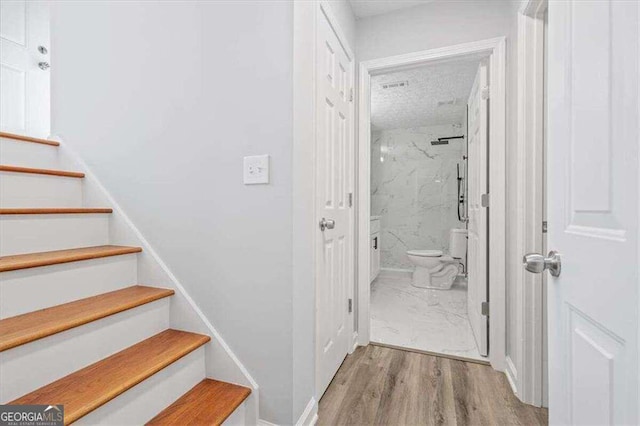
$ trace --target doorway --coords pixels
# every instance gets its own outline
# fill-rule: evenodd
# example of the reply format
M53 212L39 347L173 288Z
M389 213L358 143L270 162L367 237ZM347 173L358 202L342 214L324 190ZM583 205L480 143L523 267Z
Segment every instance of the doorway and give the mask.
M485 272L476 269L475 278L483 277L482 284L474 283L480 291L475 291L467 308L477 314L477 329L471 332L476 352L469 356L452 353L447 355L481 359L480 350L486 350L485 354L493 367L501 370L504 364L505 348L504 314L505 296L504 277L505 177L505 38L494 39L360 63L360 84L358 160L358 294L358 343L363 346L380 339L379 333L374 329L372 317L374 305L372 295L377 298L378 290L371 287L371 266L378 264L370 244L383 244L380 236L372 241L372 231L381 230L381 224L376 222L378 214L372 213L373 200L371 184L373 161L386 161L374 158L372 148L380 141L373 143L371 128L375 114L372 104L376 82L382 75L415 70L420 67L441 66L474 61L473 83L482 78L481 70L490 71L485 76L487 84L478 84L478 99L486 101L487 128L478 131L478 135L484 134L491 143L491 149L477 150L475 161L483 154L486 162L484 172L477 171L479 177L486 178L486 187L473 193L469 186L464 194L455 194L454 202L457 208L460 195L477 204L478 212L484 212L486 219L476 218L480 226L475 229L487 233L480 243L491 244L491 252L484 251L485 260L479 260L482 250L470 253L474 267L485 266ZM444 289L432 288L442 284L446 287L463 289L464 299L469 299L465 281L469 257L457 255L455 276L452 283L434 276L430 284L414 268L402 271L383 271L387 273L405 272L405 284L419 289L418 281L427 282L425 291L440 292L439 298L454 293L444 293ZM428 247L405 247L405 258L418 257L415 263L432 261ZM453 230L467 231L467 217L463 216L454 227L447 227L446 250L450 250ZM433 140L442 142L428 147L442 147L447 137L460 136L467 141L466 119L463 128L457 129L461 134L440 135ZM391 344L446 355L445 348L419 348ZM454 176L463 178L468 169L461 155L458 167L463 173ZM464 216L473 210L464 206ZM434 156L424 149L421 155ZM469 98L463 96L462 102L466 105ZM445 252L435 247L433 252ZM480 184L481 180L476 179L473 184ZM389 83L402 84L401 80ZM448 253L437 253L448 257Z
M371 343L482 361L486 360L488 333L486 317L481 311L481 304L486 301L487 222L486 210L480 199L487 191L487 163L488 100L483 95L489 72L485 59L474 56L371 76L371 82L371 292Z
M49 4L44 1L13 0L0 2L0 131L34 137L48 138L50 130L50 61Z

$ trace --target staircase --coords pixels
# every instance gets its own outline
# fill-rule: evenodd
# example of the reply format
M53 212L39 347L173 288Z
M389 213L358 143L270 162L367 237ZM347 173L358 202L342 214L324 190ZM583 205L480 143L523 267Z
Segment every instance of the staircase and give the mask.
M112 209L104 206L84 207L88 200L82 172L61 170L58 142L0 132L0 403L13 404L64 404L65 423L125 425L211 425L248 423L243 407L252 390L247 387L207 378L211 369L207 365L215 351L210 335L170 328L176 322L175 289L154 287L152 282L138 283L141 247L108 244L113 240Z

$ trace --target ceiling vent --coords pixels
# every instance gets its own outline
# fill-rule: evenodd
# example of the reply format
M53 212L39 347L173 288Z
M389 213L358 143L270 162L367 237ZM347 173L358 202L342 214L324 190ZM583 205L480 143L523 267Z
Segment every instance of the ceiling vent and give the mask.
M395 81L397 82L382 83L381 86L382 89L391 89L408 87L409 84L408 81Z

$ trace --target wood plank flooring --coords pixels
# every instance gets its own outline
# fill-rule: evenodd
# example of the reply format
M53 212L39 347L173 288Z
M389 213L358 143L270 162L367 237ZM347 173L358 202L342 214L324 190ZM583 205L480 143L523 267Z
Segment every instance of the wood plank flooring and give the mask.
M512 392L505 376L488 366L412 352L370 345L358 349L346 358L320 402L318 425L544 425L548 424L547 410L523 404Z

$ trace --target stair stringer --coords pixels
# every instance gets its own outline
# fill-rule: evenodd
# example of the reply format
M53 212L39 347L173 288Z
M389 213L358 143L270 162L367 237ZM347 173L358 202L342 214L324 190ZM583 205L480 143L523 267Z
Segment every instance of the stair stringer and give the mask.
M137 254L138 283L151 283L155 286L175 289L175 293L171 301L170 328L210 335L212 339L205 347L206 373L207 377L251 388L252 392L239 409L245 408L244 418L246 425L257 425L259 420L259 386L213 325L190 296L186 290L124 211L75 150L60 138L55 136L48 139L60 142L58 149L60 163L63 167L84 172L83 202L84 206L107 206L113 209L109 225L109 240L111 244L139 246L144 250Z

